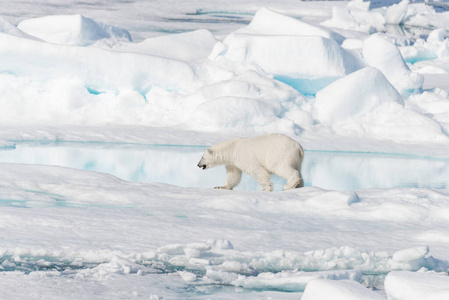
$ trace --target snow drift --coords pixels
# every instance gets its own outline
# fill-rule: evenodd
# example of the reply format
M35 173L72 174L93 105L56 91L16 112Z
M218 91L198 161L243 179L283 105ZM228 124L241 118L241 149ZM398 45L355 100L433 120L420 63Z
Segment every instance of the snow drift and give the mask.
M0 56L4 58L0 64L2 116L3 124L35 124L98 125L111 123L156 126L180 126L191 129L205 131L264 132L270 128L292 135L310 131L326 134L330 131L343 136L367 136L377 139L409 140L412 135L416 141L445 141L446 137L439 119L429 117L425 110L417 111L409 108L395 90L406 99L412 93L419 93L423 80L422 75L412 72L404 61L398 48L378 34L358 42L364 49L347 50L340 46L343 37L329 29L302 21L262 8L256 14L250 24L230 34L222 41L218 41L209 31L203 30L146 39L139 43L133 43L128 33L115 26L99 23L79 15L46 17L22 21L18 27L37 38L32 38L4 20L4 33L0 35ZM378 69L364 69L367 65ZM429 43L436 38L430 37Z
M50 43L69 45L87 46L100 40L107 39L110 41L123 41L132 42L131 34L127 30L118 27L97 22L81 15L54 15L50 16L25 20L18 24L18 29L30 35Z

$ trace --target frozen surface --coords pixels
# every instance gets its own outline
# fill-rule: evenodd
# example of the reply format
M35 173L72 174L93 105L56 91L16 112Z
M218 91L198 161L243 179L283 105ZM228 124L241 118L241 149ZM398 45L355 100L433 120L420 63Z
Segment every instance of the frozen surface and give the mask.
M382 275L394 270L415 271L424 268L438 272L447 270L449 262L437 258L445 254L444 238L447 227L447 190L418 189L411 191L396 189L342 192L310 187L288 192L263 193L183 188L164 184L130 183L106 174L49 166L10 164L2 163L0 177L2 249L3 286L9 283L8 294L17 296L26 293L20 286L14 286L10 281L19 278L38 280L37 292L48 292L48 285L56 282L63 287L70 279L80 284L69 288L72 295L82 297L96 293L106 296L110 293L109 287L122 278L126 282L111 289L126 295L137 289L143 298L153 292L170 298L163 288L169 283L163 279L169 275L170 286L183 296L206 296L223 286L232 287L233 293L259 293L262 297L266 291L302 292L309 281L314 279L359 280L368 286L382 287ZM50 295L65 295L65 290L53 289ZM145 283L138 287L128 281L134 278ZM422 248L415 245L431 245ZM367 241L365 234L371 235Z
M296 1L94 1L0 1L0 287L2 299L121 299L125 298L176 299L237 299L323 299L331 295L343 299L446 299L449 261L448 217L449 75L449 12L436 12L431 6L404 1L384 8L385 3ZM251 136L273 132L285 133L301 143L307 151L303 168L307 187L289 192L261 193L253 180L245 178L239 191L210 190L224 180L224 169L202 172L196 166L204 147L237 136Z
M37 164L61 166L84 170L108 173L128 181L141 182L157 182L170 184L183 187L200 188L210 188L225 183L225 167L214 168L204 171L198 169L197 164L207 146L161 146L103 143L22 143L5 144L0 152L0 162L28 164ZM306 186L314 186L327 189L344 190L354 190L372 188L402 188L411 187L444 189L449 188L449 159L440 159L406 155L402 154L343 152L307 151L301 171L306 179ZM256 191L262 189L255 180L245 174L237 190ZM280 191L286 182L282 179L272 175L275 190Z
M341 280L337 281L333 280L322 280L314 280L309 283L304 293L304 296L300 299L305 300L310 299L314 299L357 300L363 299L370 300L375 300L386 299L379 295L369 290L358 283L354 281L349 281Z
M439 274L434 272L419 272L415 273L409 272L399 272L391 272L387 277L385 281L385 287L389 294L394 299L428 299L430 300L435 299L444 299L449 297L449 278L443 274Z

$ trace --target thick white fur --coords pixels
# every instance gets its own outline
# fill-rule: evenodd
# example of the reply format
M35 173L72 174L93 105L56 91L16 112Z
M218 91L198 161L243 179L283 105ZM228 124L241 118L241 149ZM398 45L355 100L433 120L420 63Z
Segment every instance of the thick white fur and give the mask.
M211 147L206 150L198 165L201 168L205 169L221 165L226 165L227 176L225 185L215 188L226 189L232 189L239 184L242 175L242 171L253 177L262 186L264 191L272 191L272 184L270 181L270 175L274 174L288 181L284 186L284 190L305 186L301 173L301 167L304 155L303 149L299 143L284 135L280 134L272 134L267 135L248 139L240 138L232 139L218 144Z

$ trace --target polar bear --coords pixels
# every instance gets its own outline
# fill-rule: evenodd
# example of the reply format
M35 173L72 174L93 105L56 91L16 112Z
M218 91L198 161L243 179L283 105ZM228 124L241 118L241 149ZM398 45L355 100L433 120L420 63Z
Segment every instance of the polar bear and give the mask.
M271 134L252 138L237 138L225 141L211 147L206 150L198 164L199 169L206 169L225 164L227 173L225 186L215 187L218 189L227 189L231 190L239 184L242 175L242 171L253 177L263 187L263 191L272 191L272 184L270 180L270 175L274 174L288 181L284 186L284 190L305 186L301 173L301 167L304 155L303 147L297 142L283 134Z

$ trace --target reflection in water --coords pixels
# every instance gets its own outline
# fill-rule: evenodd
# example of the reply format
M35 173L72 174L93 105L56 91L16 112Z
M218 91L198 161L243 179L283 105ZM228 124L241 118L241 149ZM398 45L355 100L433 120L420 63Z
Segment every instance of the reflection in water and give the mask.
M16 149L0 151L0 162L54 165L94 171L108 173L129 181L142 182L161 182L186 187L210 188L223 184L225 180L225 170L223 166L203 171L196 166L206 147L166 146L131 145L91 143L55 143L49 144L23 143L17 145ZM306 151L302 172L307 186L316 186L327 189L346 190L354 190L368 188L418 187L431 188L449 188L449 160L423 158L398 155L310 151ZM241 184L235 189L244 190L260 190L261 188L251 177L244 175ZM285 181L273 175L274 189L281 190Z

